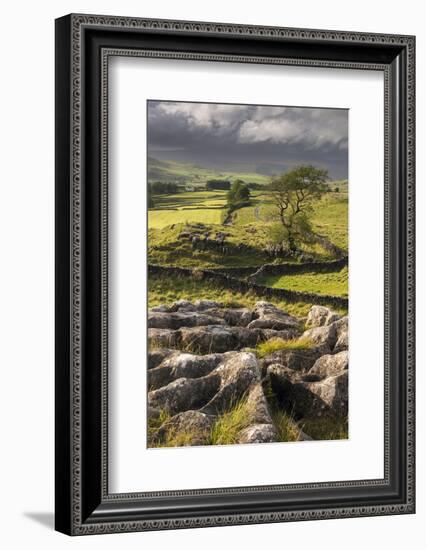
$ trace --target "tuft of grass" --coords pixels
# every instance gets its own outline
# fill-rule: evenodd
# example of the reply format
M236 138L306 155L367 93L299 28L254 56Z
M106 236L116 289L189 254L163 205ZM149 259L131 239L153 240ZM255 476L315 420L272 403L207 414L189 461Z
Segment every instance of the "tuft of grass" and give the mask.
M151 448L151 446L155 446L153 441L156 431L161 427L164 422L168 421L171 417L170 413L166 410L162 408L158 417L156 418L152 417L148 418L147 434L148 438L148 444Z
M299 422L301 428L304 432L315 440L331 440L348 439L348 417L343 417L328 415L322 417L309 419L305 418Z
M237 439L240 431L246 428L250 425L250 421L249 406L247 401L247 397L243 397L228 410L222 413L217 419L212 428L210 442L211 445L225 445L237 443Z
M299 441L300 429L294 420L291 415L284 411L272 407L271 416L278 433L278 442L290 442Z
M148 419L148 447L152 448L169 447L179 447L192 445L195 439L199 435L193 430L186 430L168 429L164 438L160 438L156 437L157 430L166 422L172 418L170 414L166 409L161 409L159 417Z
M165 440L161 442L158 442L154 445L157 447L175 447L190 446L194 444L194 440L197 434L193 431L189 430L182 430L178 431L174 430L167 433Z
M273 353L277 351L286 350L300 350L311 349L313 346L313 342L308 338L297 338L286 340L279 338L273 338L265 342L261 343L257 346L256 351L257 355L261 358L265 356Z

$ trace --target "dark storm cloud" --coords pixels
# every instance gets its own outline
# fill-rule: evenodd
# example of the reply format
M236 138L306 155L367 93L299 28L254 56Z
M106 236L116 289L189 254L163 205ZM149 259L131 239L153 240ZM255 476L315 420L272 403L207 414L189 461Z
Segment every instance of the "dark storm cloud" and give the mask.
M308 108L234 105L218 104L148 101L148 152L150 156L163 160L172 160L197 164L221 170L255 171L266 174L278 173L300 163L310 163L327 168L334 179L347 177L348 117L347 110Z

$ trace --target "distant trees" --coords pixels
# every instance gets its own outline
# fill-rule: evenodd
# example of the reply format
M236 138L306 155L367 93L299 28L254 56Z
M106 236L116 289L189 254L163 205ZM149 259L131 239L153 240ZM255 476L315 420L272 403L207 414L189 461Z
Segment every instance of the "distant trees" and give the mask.
M232 187L230 181L226 180L215 179L211 179L206 181L206 190L228 190Z
M227 200L228 210L231 212L249 203L250 197L250 191L249 187L245 184L243 180L237 179L232 184L230 189L227 193Z
M155 181L149 184L150 195L170 194L174 194L180 192L180 188L178 184L174 182Z
M279 225L272 230L274 240L287 241L290 252L296 252L296 238L307 239L312 233L311 225L307 214L311 207L313 200L321 197L327 190L328 171L309 165L301 165L288 172L272 178L267 190L271 197L279 220Z
M264 189L264 185L259 183L253 182L247 182L246 184L249 189L254 190L262 190Z

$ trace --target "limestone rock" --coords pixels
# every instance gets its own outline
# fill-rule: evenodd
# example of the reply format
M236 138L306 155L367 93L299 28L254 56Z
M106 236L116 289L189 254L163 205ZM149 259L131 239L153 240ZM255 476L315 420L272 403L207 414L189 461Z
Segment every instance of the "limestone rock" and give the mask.
M188 350L198 353L221 353L232 350L238 350L248 347L252 348L261 342L273 338L289 339L294 337L295 332L290 330L284 330L260 329L236 326L214 325L183 328L179 330L180 337L175 337L180 343L182 349Z
M180 299L182 300L178 300L173 303L170 309L170 311L196 311L196 306L189 301L184 299Z
M310 349L290 350L280 350L266 356L261 361L264 373L266 373L266 368L270 365L275 364L279 364L293 370L303 372L308 372L322 353L321 349L315 348Z
M222 325L209 325L211 326L203 327L183 328L180 330L181 340L182 349L190 350L199 353L221 353L232 350L237 349L237 344L230 328Z
M329 325L336 321L340 319L339 315L328 308L324 306L316 305L311 307L306 320L306 327L312 328Z
M347 350L345 350L332 355L328 354L321 357L317 360L313 366L309 371L309 374L314 374L319 375L321 379L331 376L335 376L344 370L348 369L348 365L349 355Z
M241 431L238 438L238 443L242 444L249 443L265 443L276 442L278 438L277 430L273 424L254 424Z
M253 353L245 352L241 352L233 356L223 363L209 375L205 378L219 376L220 380L220 385L218 391L206 405L202 408L202 412L213 415L217 415L231 408L244 396L255 383L260 382L260 369L257 359Z
M253 317L253 314L251 310L247 308L214 308L204 311L208 314L217 317L221 318L230 326L238 326L245 327L249 324Z
M327 378L319 382L309 383L306 384L307 388L325 404L321 409L329 408L334 414L346 416L348 413L348 371L346 370L339 374Z
M256 317L254 320L249 323L248 328L255 328L279 330L284 330L288 329L299 330L300 325L298 319L281 310L272 304L262 301L255 304L254 313Z
M201 300L197 300L193 303L197 311L201 311L213 309L218 308L222 308L222 305L218 302L210 300L202 299Z
M311 381L310 375L304 376L297 372L280 365L270 365L267 372L270 378L271 386L276 394L282 407L297 418L321 416L323 413L328 412L339 415L346 415L348 408L348 371L346 370L335 376L333 376L320 380Z
M335 345L337 337L336 324L332 323L331 325L322 326L309 329L305 331L301 337L301 339L307 339L311 341L316 347L321 348L324 353L332 351Z
M161 304L160 305L150 308L150 311L153 312L157 312L166 313L171 311L170 306L169 306Z
M220 386L221 380L218 375L213 376L209 375L208 376L195 379L181 378L174 381L167 385L148 393L148 406L166 411L173 415L177 413L200 408L213 398L218 391Z
M166 358L171 356L171 355L176 353L176 350L165 348L159 348L153 350L148 353L148 369L153 369L160 365Z
M198 378L207 375L213 370L233 352L221 354L196 355L189 353L176 352L167 358L157 367L148 371L148 387L151 389L157 389L168 384L173 381L179 378Z
M261 383L256 383L249 392L247 400L247 409L249 412L250 424L272 424L272 420L269 409L268 404Z
M348 318L349 317L345 316L335 323L337 337L335 345L333 350L335 353L343 350L348 350L349 338Z
M153 440L160 444L167 441L170 447L170 442L174 442L176 446L199 445L204 445L209 443L210 436L214 418L198 411L191 410L177 414L163 424L152 437Z
M225 324L225 321L220 317L216 317L211 315L207 315L203 313L188 311L182 311L166 313L148 311L148 327L153 328L172 329L176 330L182 327L189 327L215 325Z
M153 349L169 348L176 348L179 346L181 337L179 331L168 329L148 328L148 343L151 353Z

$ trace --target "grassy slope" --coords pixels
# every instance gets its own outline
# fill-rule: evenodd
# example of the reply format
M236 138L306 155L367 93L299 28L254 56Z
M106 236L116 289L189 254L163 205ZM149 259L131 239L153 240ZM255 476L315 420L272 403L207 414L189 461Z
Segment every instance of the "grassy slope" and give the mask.
M269 224L262 219L255 221L255 213L258 209L256 202L251 206L235 212L232 226L223 226L220 222L224 219L225 209L220 208L220 194L215 193L202 199L203 193L190 193L188 199L194 206L190 207L181 196L178 203L172 196L168 202L163 201L161 210L149 210L149 225L148 252L150 262L161 265L179 265L183 267L221 267L258 266L264 263L271 263L271 258L262 251L270 240L268 230ZM314 206L313 219L316 231L342 248L347 248L347 203L341 198L327 197ZM178 238L186 223L206 223L206 230L210 230L213 235L218 231L227 233L226 241L230 250L224 255L214 250L194 251L189 241ZM319 260L329 260L333 257L319 245L309 245L304 248ZM252 247L251 251L237 249L240 243Z
M218 250L193 250L190 242L186 239L179 238L180 233L185 229L185 224L175 224L174 226L157 229L150 229L148 239L148 256L151 263L159 265L173 265L183 267L227 267L258 266L271 260L262 250L263 245L267 242L267 233L264 226L254 227L250 226L240 227L236 226L206 225L205 231L210 230L213 237L217 231L227 233L226 241L228 245L228 252L225 256ZM251 247L250 253L237 247L241 243ZM201 219L205 221L206 215Z
M326 194L320 201L313 204L311 215L314 230L319 234L324 236L339 247L347 250L348 246L348 195L345 193L333 193ZM234 223L238 225L242 225L254 223L269 223L274 220L275 210L271 201L262 191L258 191L252 194L252 205L237 211L234 218Z
M186 299L192 301L199 299L206 299L218 301L226 306L238 304L252 308L256 302L263 299L253 293L241 293L223 288L211 282L199 281L188 278L168 276L166 277L150 277L148 281L148 307L153 307L162 304L169 304L180 299ZM269 301L290 314L300 317L306 316L312 304L300 302L292 303L270 297Z
M233 216L232 225L226 226L222 225L226 210L226 191L214 191L198 190L184 192L173 195L155 197L156 208L149 211L149 226L148 251L149 261L154 264L212 268L223 267L257 266L273 261L262 251L269 241L269 226L272 220L274 209L269 197L261 190L252 191L251 205L235 212ZM325 236L335 244L346 249L348 244L347 233L348 209L347 195L341 182L331 182L331 187L340 185L342 192L330 192L313 205L311 217L316 232ZM347 268L338 273L307 273L298 275L271 277L265 278L261 283L273 287L340 296L347 296ZM203 297L217 299L223 294L223 290L215 289L204 283L168 280L158 281L150 280L151 292L150 299L152 304L182 298L194 299ZM188 223L203 223L212 237L218 231L226 233L227 254L223 254L220 250L194 250L189 240L178 237ZM319 260L332 260L331 254L318 245L310 245L305 248ZM306 312L307 304L301 306L290 306L293 311ZM242 298L231 293L228 299L241 301ZM251 248L237 248L241 243ZM252 297L249 302L254 303L258 297Z
M272 287L298 291L307 291L323 295L348 297L348 268L346 267L339 272L325 273L312 272L293 275L270 276L260 279L258 282L263 285Z
M191 164L174 162L175 161L161 161L149 156L148 169L148 181L175 181L197 186L202 185L209 179L242 179L247 182L265 184L271 179L267 176L252 172L232 172L210 169Z
M325 236L335 244L343 249L348 250L348 195L345 193L331 193L326 195L312 211L312 222L317 233Z

